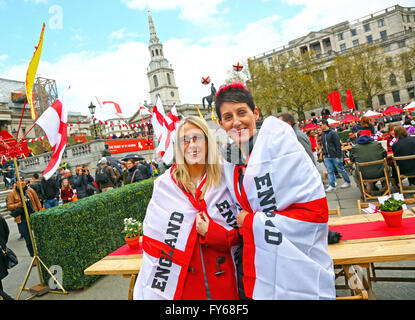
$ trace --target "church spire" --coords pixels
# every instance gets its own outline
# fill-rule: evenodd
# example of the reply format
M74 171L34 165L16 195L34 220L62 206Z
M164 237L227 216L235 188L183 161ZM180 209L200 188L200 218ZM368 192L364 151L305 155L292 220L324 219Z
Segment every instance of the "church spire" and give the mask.
M153 21L149 8L148 10L148 18L149 22L150 40L150 44L158 44L159 42L159 38L157 36Z

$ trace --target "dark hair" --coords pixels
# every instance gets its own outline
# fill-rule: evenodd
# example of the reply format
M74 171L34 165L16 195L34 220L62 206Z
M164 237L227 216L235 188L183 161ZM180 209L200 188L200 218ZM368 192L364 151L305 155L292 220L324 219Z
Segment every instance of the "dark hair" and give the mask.
M408 136L408 133L406 129L402 126L396 126L394 130L395 134L395 138L398 139L404 138L404 137Z
M34 177L32 178L39 179L39 177L38 173L36 173L32 176Z
M321 121L321 125L322 124L329 126L329 124L327 120L326 119L322 119Z
M237 82L235 82L228 85L222 85L216 95L215 100L215 110L219 120L223 120L221 118L220 106L225 102L240 103L246 103L254 113L255 107L254 100L252 95L248 88L244 84Z
M293 126L297 123L296 122L293 115L292 115L288 113L284 113L279 115L279 118L282 118L283 121L287 123L290 123L292 127Z

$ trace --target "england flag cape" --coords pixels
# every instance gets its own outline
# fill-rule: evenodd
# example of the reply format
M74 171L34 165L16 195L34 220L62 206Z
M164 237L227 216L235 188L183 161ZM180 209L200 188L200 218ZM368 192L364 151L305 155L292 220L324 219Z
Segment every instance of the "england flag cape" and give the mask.
M235 214L237 211L227 187L223 181L216 187L210 188L205 194L204 200L197 201L207 176L201 182L194 196L184 191L180 184L176 183L171 175L174 166L154 181L153 194L147 209L143 225L143 250L142 265L134 289L133 298L139 300L176 300L181 298L186 277L191 258L198 236L195 225L197 213L203 211L214 221L229 231L236 226ZM231 252L232 256L237 247L232 247Z
M274 117L268 117L262 125L251 153L245 166L225 162L225 175L228 187L238 206L252 213L246 216L243 226L243 267L244 275L243 280L246 297L256 299L287 299L292 300L315 299L335 299L335 281L332 260L328 252L328 210L326 196L319 173L304 149L298 141L292 128L284 122ZM243 175L242 186L239 175Z

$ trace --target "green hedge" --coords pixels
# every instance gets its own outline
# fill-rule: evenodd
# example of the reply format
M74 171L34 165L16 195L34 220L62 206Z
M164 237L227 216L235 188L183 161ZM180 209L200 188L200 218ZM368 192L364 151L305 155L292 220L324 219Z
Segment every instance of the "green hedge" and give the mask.
M39 256L48 267L55 265L61 266L63 271L63 285L66 290L82 289L96 281L101 276L84 276L84 270L121 246L126 243L122 234L123 226L123 219L130 217L143 221L148 203L151 198L153 189L153 179L118 188L83 199L78 201L45 210L32 215L31 221ZM47 284L50 277L42 268L44 278Z
M351 132L351 130L343 130L345 131L338 132L339 137L341 142L346 143L349 138L349 132Z

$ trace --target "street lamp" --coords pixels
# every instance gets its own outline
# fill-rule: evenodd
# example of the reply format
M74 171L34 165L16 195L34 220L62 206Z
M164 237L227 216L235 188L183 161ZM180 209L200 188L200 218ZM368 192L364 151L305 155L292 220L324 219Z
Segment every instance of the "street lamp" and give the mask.
M96 127L95 121L95 117L94 117L96 106L92 104L92 101L88 107L89 110L93 118L93 122L95 137L95 139L98 139Z

